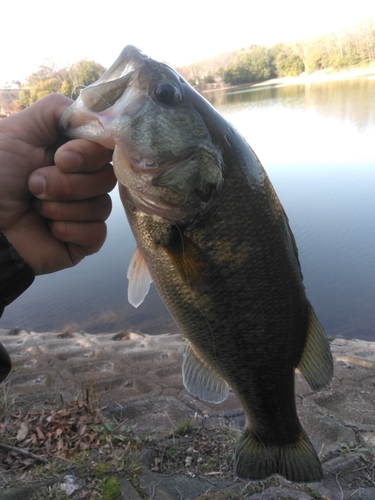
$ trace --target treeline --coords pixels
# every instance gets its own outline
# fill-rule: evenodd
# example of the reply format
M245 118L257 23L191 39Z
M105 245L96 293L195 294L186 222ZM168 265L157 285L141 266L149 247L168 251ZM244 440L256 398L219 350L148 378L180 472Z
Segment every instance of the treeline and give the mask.
M350 67L375 65L375 19L369 19L342 31L311 39L287 43L282 43L269 47L254 45L191 64L177 69L192 85L225 83L231 85L260 82L277 77L298 76L303 73L309 73L326 69L338 70ZM97 80L105 70L103 66L93 61L82 60L64 68L58 68L53 60L45 63L29 76L19 92L17 101L12 100L10 92L0 96L0 112L5 116L28 106L48 94L58 92L74 99L79 95L79 90Z
M97 80L103 73L106 69L101 65L93 61L82 60L73 64L69 67L59 69L53 61L44 64L35 72L30 75L25 83L19 93L19 107L24 108L49 94L57 92L72 98L79 96L79 89L86 86Z
M183 76L192 84L223 82L230 84L254 83L277 77L296 76L306 73L327 69L338 70L355 66L365 66L375 63L375 19L369 19L338 33L329 34L311 39L288 43L282 43L269 47L252 45L246 49L224 54L218 57L192 64L179 69Z

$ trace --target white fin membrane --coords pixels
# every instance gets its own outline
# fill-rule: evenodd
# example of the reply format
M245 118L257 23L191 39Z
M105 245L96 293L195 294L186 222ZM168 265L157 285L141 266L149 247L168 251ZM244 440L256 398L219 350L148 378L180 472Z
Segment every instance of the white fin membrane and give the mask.
M182 367L183 381L185 387L190 394L204 401L212 403L220 403L228 397L229 391L229 386L226 381L211 368L199 355L194 349L194 347L188 342L185 348Z
M128 302L137 308L143 301L149 291L152 279L145 260L139 249L137 247L129 264L127 275L129 281L128 288Z

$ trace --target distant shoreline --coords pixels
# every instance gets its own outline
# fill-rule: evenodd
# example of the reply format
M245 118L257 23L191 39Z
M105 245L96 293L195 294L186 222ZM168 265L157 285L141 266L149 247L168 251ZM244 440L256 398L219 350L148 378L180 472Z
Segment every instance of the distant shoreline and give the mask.
M284 77L276 78L257 83L250 83L237 85L215 84L210 84L198 85L193 88L203 94L208 92L212 92L221 90L236 89L254 87L272 86L279 87L292 85L316 83L321 82L353 79L366 77L371 79L375 79L375 65L367 68L351 68L339 71L334 71L331 69L317 71L310 74L305 74L295 77Z

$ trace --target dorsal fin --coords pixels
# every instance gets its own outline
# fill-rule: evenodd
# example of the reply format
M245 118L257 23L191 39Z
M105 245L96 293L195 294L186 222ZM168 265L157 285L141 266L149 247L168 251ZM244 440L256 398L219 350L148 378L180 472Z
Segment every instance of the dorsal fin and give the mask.
M145 260L137 246L128 267L127 278L129 279L128 290L128 302L137 308L143 301L149 290L152 279Z
M329 344L324 331L317 318L311 305L309 303L309 319L307 337L305 347L302 355L297 367L302 373L312 389L317 392L322 390L327 387L331 380L333 375L333 362Z
M228 397L229 391L229 386L226 381L211 368L199 355L190 342L187 342L185 349L182 367L183 381L185 387L189 392L192 395L204 401L214 403L220 403Z

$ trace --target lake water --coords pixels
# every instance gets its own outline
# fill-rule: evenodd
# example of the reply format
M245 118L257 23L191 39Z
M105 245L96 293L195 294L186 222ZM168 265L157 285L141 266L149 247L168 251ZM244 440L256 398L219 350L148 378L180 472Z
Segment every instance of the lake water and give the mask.
M307 293L329 337L341 336L375 340L375 79L362 78L353 80L305 84L281 87L275 86L219 91L205 95L216 108L239 129L255 151L266 169L287 213L297 241ZM116 190L112 193L113 211L108 222L108 238L102 250L97 254L84 260L78 267L47 276L38 277L32 287L7 308L0 322L0 328L18 327L40 331L63 330L81 330L95 332L132 330L152 334L178 331L153 287L142 305L137 310L127 303L127 267L135 246Z

